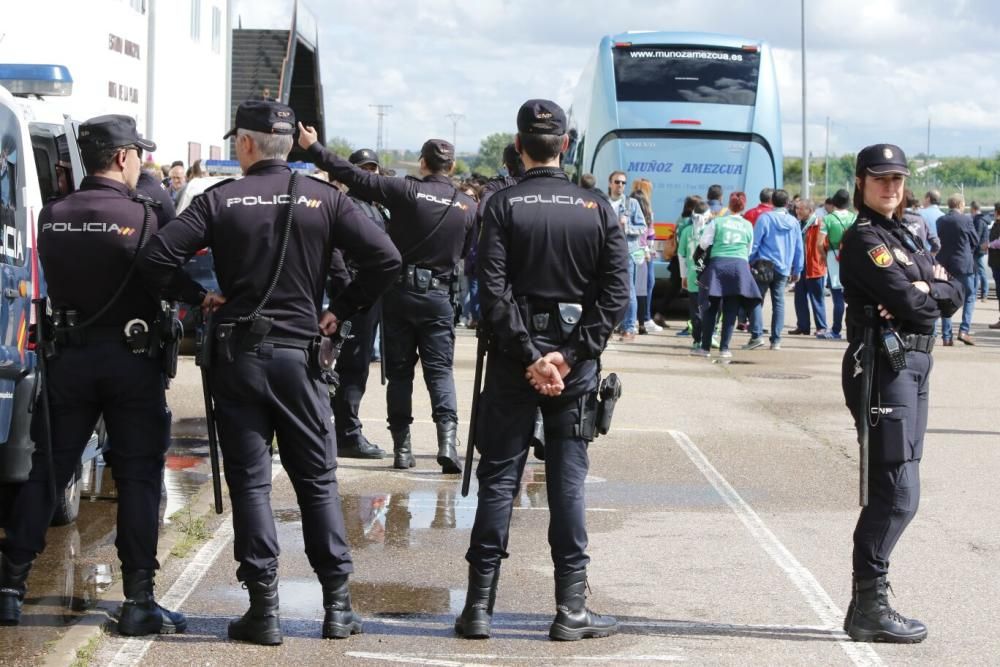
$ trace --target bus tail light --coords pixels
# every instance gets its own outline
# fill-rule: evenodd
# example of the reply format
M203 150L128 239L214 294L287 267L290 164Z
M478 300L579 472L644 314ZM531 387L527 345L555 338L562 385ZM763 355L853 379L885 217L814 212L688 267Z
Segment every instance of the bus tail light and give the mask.
M614 48L629 48L632 46L632 42L615 42L614 44Z
M743 51L755 53L759 51L759 47L756 45L743 45L742 48Z
M700 120L692 119L672 119L670 122L671 125L700 125L702 124Z

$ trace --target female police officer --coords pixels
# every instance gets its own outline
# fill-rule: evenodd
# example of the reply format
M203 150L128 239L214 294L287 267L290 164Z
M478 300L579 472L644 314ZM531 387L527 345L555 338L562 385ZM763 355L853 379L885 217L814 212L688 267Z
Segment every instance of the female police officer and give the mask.
M867 421L870 449L868 474L869 500L861 512L854 534L852 598L843 628L855 641L920 642L928 635L924 623L899 615L888 603L886 579L891 551L918 508L919 493L919 468L926 426L934 324L937 318L954 312L962 303L962 286L944 271L902 225L904 182L909 173L903 151L891 144L877 144L864 148L857 156L854 204L858 211L858 222L844 234L841 256L842 276L847 307L849 345L843 361L842 381L845 397L862 441ZM865 330L870 326L869 347L865 355Z

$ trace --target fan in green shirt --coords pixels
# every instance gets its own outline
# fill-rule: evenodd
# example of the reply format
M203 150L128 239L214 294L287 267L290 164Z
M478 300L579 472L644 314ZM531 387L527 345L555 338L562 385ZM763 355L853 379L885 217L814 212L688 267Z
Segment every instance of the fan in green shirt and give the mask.
M734 258L748 260L750 250L753 240L753 228L750 222L739 215L729 215L712 220L702 233L702 245L705 246L706 236L711 235L712 258Z

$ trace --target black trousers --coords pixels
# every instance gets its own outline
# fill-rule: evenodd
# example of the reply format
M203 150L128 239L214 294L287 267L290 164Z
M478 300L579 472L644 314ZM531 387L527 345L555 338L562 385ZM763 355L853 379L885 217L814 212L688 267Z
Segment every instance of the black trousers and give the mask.
M226 479L233 508L234 554L239 564L236 577L241 581L268 579L276 572L279 549L270 500L272 439L277 436L282 464L292 483L300 510L306 556L320 579L353 572L336 479L336 450L332 430L332 418L327 385L320 380L318 372L309 366L305 349L276 348L264 343L259 352L240 353L232 363L216 362L211 374Z
M855 577L869 579L887 574L893 548L917 512L920 493L919 468L927 422L930 373L934 364L930 354L911 351L906 354L907 368L897 373L890 369L886 360L878 353L869 414L864 413L860 393L861 375L854 376L854 355L861 341L853 341L848 347L843 363L842 380L845 399L857 426L861 419L869 418L870 430L869 505L862 509L854 533L853 568Z
M424 294L416 294L396 285L383 296L385 352L387 383L387 419L390 430L406 429L412 422L412 393L416 361L420 359L425 384L431 399L433 421L437 423L458 422L457 403L453 374L453 363L455 338L453 310L447 290L431 290Z
M551 398L543 397L532 389L523 376L525 371L517 363L494 354L490 357L486 375L486 383L480 402L477 434L481 456L476 472L479 485L477 510L466 560L481 570L493 569L508 556L507 548L514 501L519 492L533 432L537 407L541 407L547 430L568 426L579 422L581 394ZM585 569L590 561L586 551L588 541L585 522L584 481L589 470L588 443L582 438L551 435L546 433L545 479L550 518L548 534L551 555L557 576ZM568 386L596 385L596 367L588 364L582 370L593 376L591 382L584 383L570 373Z
M57 492L64 488L76 472L80 459L99 417L103 414L111 447L106 457L118 490L116 547L124 570L158 569L156 557L163 470L169 439L171 417L165 401L165 386L159 360L131 353L121 341L106 341L80 346L62 346L57 357L49 361L49 395L53 462ZM46 532L55 511L48 485L49 470L40 444L34 453L29 478L18 490L8 522L4 552L11 562L19 564L31 561L44 549ZM43 425L35 423L32 430L35 440L40 443Z
M378 324L380 304L376 303L370 309L360 312L351 318L351 337L343 345L335 368L341 382L331 404L335 420L336 441L339 449L362 445L366 440L362 432L362 423L359 417L359 407L365 393L369 374L375 330Z

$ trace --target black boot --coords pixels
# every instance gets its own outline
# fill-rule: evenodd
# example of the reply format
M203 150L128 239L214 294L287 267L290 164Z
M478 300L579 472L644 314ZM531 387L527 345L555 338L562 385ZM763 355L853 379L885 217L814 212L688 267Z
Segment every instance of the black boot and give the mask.
M329 579L322 583L323 589L323 601L325 612L322 634L324 639L340 639L362 633L362 624L360 616L352 610L350 594L347 575L340 575Z
M442 466L442 473L447 474L452 474L461 473L462 469L460 464L456 446L457 440L457 422L450 421L436 424L437 432L438 446L437 463Z
M228 635L230 639L268 646L283 644L280 624L278 585L278 578L275 574L270 581L248 581L243 584L249 594L250 606L246 613L239 619L229 622Z
M854 641L865 642L914 643L922 642L927 637L927 627L918 620L908 619L897 612L889 605L888 592L891 588L884 575L874 579L854 579L852 599L845 619L844 630Z
M32 565L32 561L18 566L9 562L5 556L0 556L0 626L14 626L19 624L23 601L26 591L26 581Z
M586 608L586 597L587 579L585 569L561 576L556 575L556 592L557 614L550 627L549 636L553 640L572 641L588 638L607 637L618 632L618 623L614 617L598 615Z
M489 570L481 570L470 564L467 595L464 607L460 615L456 619L454 627L456 634L468 639L484 639L490 637L492 615L496 597L499 575L499 567Z
M410 429L408 428L391 431L394 447L394 458L393 467L397 469L407 469L415 467L415 460L412 454L410 433Z
M381 448L362 437L360 441L343 447L338 446L338 458L344 458L369 459L381 459L386 456L386 452Z
M153 634L166 634L183 633L187 626L187 619L182 613L168 610L156 603L153 593L154 581L154 570L123 570L123 586L126 599L121 608L118 624L119 633L126 636L139 636Z

